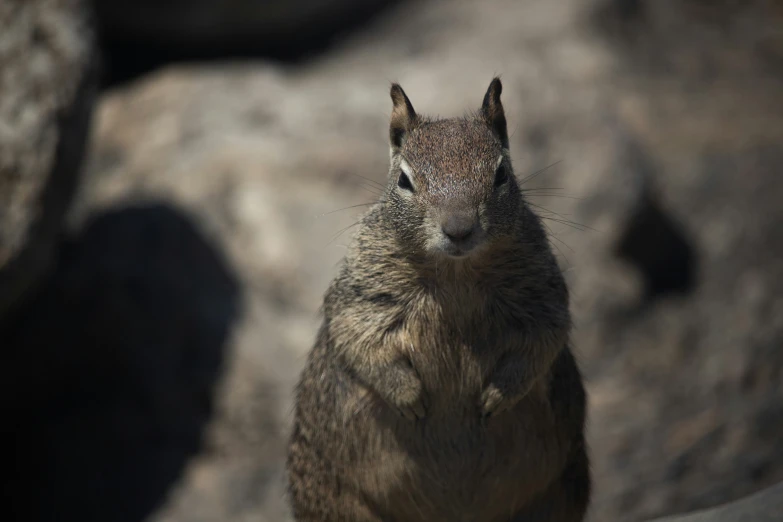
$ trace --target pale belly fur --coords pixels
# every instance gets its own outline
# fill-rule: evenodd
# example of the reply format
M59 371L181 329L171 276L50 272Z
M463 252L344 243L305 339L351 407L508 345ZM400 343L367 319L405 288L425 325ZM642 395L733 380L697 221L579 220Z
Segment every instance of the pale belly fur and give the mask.
M513 409L489 420L480 419L476 404L479 390L462 390L462 402L453 402L448 406L433 410L426 418L413 422L399 416L366 390L357 390L358 399L365 407L344 412L347 423L354 423L349 432L364 435L355 440L338 442L342 450L350 452L352 487L372 502L387 520L414 521L505 521L556 478L564 465L566 435L556 429L556 422L548 406L544 385L539 385ZM444 397L432 397L433 404L444 404Z

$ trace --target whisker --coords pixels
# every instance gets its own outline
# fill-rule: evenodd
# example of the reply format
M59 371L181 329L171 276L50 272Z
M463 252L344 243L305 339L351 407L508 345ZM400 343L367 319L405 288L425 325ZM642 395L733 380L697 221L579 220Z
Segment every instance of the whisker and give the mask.
M356 222L342 229L336 233L336 235L324 246L328 246L336 240L344 233L351 228L360 224L362 222L360 221L356 221Z
M549 231L548 240L553 238L568 248L574 253L573 249L564 242L555 236L549 227L545 224L543 224L545 228ZM566 261L570 265L571 265L570 261L566 255L563 252L556 244L549 241L549 242L560 254Z
M561 219L556 219L551 217L547 217L541 216L545 219L564 224L583 231L586 230L597 231L589 226L566 219L563 215L540 206L532 203L528 202L528 204L534 207L558 217Z
M553 197L560 198L578 200L582 200L586 198L574 196L570 196L559 194L530 194L530 196L535 197ZM529 192L527 191L523 191L523 194L527 194Z
M562 160L559 160L539 170L524 178L519 182L520 186L521 186L533 179L542 173L548 170L552 167L562 162Z
M558 219L550 217L542 217L544 219L562 224L583 232L587 230L596 231L596 229L591 228L591 227L574 222L568 220Z
M536 204L528 202L529 205L539 209L539 210L544 211L553 215L557 216L562 219L565 219L564 216L558 213L546 208Z
M375 185L382 189L386 187L384 184L370 178L357 174L353 173L349 173L349 174L362 179Z
M357 185L361 188L362 188L379 197L383 195L384 191L377 187L369 184L367 183L360 183Z
M356 208L364 206L372 205L376 202L367 202L369 203L364 203L350 206L335 210L316 215L316 217L322 217L331 214L349 209Z
M542 208L538 211L541 213L545 213L544 212L548 213L548 215L556 215L561 217L565 216L569 216L573 215L569 213L558 214L553 211L546 209Z
M557 241L561 244L567 248L573 253L575 253L574 249L572 248L568 245L564 241L557 237L552 232L551 237L551 238ZM568 259L558 247L558 251L568 260ZM555 246L557 245L552 245Z

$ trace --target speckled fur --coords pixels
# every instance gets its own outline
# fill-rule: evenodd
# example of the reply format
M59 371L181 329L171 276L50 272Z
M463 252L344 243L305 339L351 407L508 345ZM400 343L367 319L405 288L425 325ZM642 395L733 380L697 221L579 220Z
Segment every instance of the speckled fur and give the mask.
M389 183L382 199L367 212L342 267L326 293L323 306L323 322L297 387L295 417L287 462L290 500L295 518L301 522L438 522L443 521L502 522L574 522L583 520L591 489L584 435L585 397L581 375L569 349L570 315L567 289L538 217L529 208L513 175L501 186L494 184L497 161L512 174L498 79L494 79L477 114L455 119L431 120L418 115L399 86L392 85L391 152ZM453 259L432 250L439 217L453 209L475 210L487 238L469 257ZM414 192L403 191L397 184L403 158L410 167Z

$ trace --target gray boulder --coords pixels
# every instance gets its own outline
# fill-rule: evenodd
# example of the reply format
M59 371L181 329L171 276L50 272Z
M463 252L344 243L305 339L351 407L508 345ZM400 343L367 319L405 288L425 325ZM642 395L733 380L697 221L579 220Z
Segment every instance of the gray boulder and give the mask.
M77 184L90 122L96 82L92 29L86 5L79 0L10 0L0 3L0 24L3 28L0 38L0 319L33 290L52 263L65 215Z

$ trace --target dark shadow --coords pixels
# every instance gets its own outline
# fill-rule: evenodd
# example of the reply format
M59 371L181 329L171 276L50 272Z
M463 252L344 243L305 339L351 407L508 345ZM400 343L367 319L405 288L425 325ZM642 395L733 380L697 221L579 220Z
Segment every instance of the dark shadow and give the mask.
M640 272L644 282L644 301L649 302L657 298L668 295L684 295L690 293L696 285L696 253L681 227L662 207L653 194L645 190L624 226L616 247L616 256L633 265Z
M612 118L611 123L619 151L618 164L623 179L635 187L636 200L632 209L620 227L620 232L614 247L614 255L635 267L640 272L643 282L643 297L637 309L628 310L632 316L643 311L655 299L670 295L683 295L691 293L697 285L698 257L696 246L683 225L672 214L662 201L658 187L658 167L639 139L620 121Z
M163 204L149 204L107 211L92 218L81 234L64 244L56 270L35 299L0 329L4 375L1 383L4 417L3 448L7 453L3 489L8 497L5 507L16 521L141 521L160 505L190 458L200 449L203 431L213 411L213 388L221 373L228 333L240 313L240 286L224 260L182 212Z
M97 17L100 44L104 57L104 86L108 88L127 82L167 64L175 62L218 61L249 59L264 59L288 63L297 63L325 52L336 42L369 23L388 8L402 0L378 0L362 2L337 2L322 13L291 15L292 21L286 26L263 22L255 24L249 20L244 24L233 24L228 20L204 20L187 23L187 2L172 0L93 0ZM178 31L170 24L183 26ZM290 6L284 9L295 10Z

